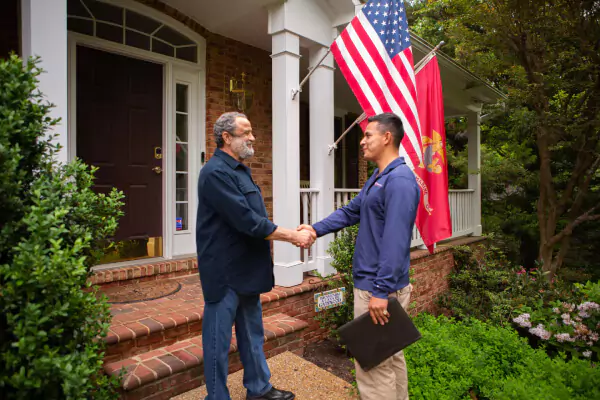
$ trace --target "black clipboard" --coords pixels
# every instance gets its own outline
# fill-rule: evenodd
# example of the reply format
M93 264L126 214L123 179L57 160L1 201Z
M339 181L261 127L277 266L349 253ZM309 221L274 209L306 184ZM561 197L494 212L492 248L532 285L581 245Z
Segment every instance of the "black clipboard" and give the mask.
M395 297L390 297L388 302L389 322L384 325L374 324L369 312L364 314L340 327L338 331L342 342L359 364L363 370L368 371L382 362L420 339L421 335L411 319Z

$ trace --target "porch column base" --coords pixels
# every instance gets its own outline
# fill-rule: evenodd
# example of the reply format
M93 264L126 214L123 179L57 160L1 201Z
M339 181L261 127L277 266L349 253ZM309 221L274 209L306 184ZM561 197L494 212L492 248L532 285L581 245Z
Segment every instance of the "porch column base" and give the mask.
M476 225L474 228L473 236L481 236L483 235L482 230L482 225Z
M274 276L276 285L284 287L291 287L299 285L303 282L304 263L300 262L295 262L293 263L285 264L275 263L274 268Z
M333 261L332 257L328 256L323 256L321 257L317 257L316 260L317 270L321 276L326 277L337 273L336 269L331 265L332 259Z

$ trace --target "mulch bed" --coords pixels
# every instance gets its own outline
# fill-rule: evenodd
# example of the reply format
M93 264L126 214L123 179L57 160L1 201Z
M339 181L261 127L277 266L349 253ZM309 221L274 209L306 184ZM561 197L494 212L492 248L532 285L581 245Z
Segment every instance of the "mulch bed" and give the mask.
M336 376L350 383L354 382L354 378L351 371L354 369L354 364L349 358L345 350L342 349L336 344L330 340L325 340L319 343L310 344L305 350L304 354L304 358L321 368L326 370Z

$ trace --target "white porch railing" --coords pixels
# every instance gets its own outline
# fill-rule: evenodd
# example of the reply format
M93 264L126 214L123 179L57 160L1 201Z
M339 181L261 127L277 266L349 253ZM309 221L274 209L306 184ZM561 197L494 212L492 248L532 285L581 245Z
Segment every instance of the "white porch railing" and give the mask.
M472 211L474 202L474 190L470 189L464 190L449 190L449 202L452 224L453 234L452 238L455 238L469 235L474 232L474 220ZM361 191L358 189L335 189L335 209L339 208L346 204ZM422 245L423 241L417 228L415 226L412 237L411 247L416 247Z
M317 210L317 197L319 194L319 189L310 189L302 188L300 191L301 202L300 203L301 214L300 223L311 225L317 222L316 220ZM317 252L317 248L320 244L320 240L317 240L311 248L307 249L300 249L301 253L301 260L304 264L304 272L310 271L316 269L316 265L314 256Z
M453 234L452 238L467 236L474 232L474 218L473 214L474 190L469 189L465 190L449 190L449 202L452 224ZM315 217L317 214L317 203L316 199L319 194L319 190L315 189L300 189L301 205L301 224L312 224L316 223ZM320 244L320 240L317 240L311 249L301 249L301 259L304 263L304 272L316 269L314 258L317 248ZM361 191L358 189L335 189L335 209L339 208L346 204ZM415 225L412 237L411 248L423 245L423 241L418 230Z

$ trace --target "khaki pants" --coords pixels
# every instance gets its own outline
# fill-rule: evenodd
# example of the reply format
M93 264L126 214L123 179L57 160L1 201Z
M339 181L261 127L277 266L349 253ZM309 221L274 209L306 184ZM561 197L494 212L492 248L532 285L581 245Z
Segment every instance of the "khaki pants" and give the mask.
M403 352L399 352L369 371L363 371L358 363L355 361L356 373L356 377L360 394L362 400L408 400L408 381L406 364ZM368 312L368 305L372 295L369 292L354 288L354 318ZM407 310L410 302L410 296L412 289L412 285L410 285L390 295L396 297L404 309Z

